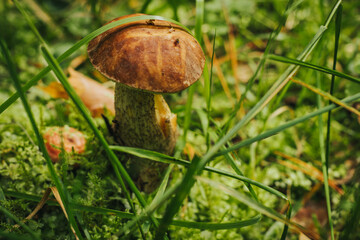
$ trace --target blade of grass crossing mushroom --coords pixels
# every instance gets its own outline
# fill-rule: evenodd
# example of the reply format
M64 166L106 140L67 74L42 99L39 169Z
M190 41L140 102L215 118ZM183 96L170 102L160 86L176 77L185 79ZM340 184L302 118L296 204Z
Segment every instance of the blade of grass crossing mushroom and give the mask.
M39 235L32 230L25 224L21 221L15 216L5 208L4 207L0 205L0 212L1 212L6 216L14 221L20 226L27 232L30 234L32 239L36 239L40 240L41 239ZM0 235L1 237L1 232Z
M298 67L290 66L279 78L270 89L250 111L225 135L211 148L209 150L198 163L194 162L190 165L194 165L195 170L194 174L198 175L221 147L227 142L246 124L258 114L261 110L291 78L298 71ZM195 182L194 177L191 173L186 173L182 180L181 186L175 197L173 197L164 214L163 218L156 234L156 239L162 239L172 219L177 212L185 198ZM333 8L325 22L325 25L321 26L313 38L304 50L297 59L304 60L309 56L323 35L341 2L342 1L338 1Z
M60 189L60 195L63 200L66 210L69 216L69 222L72 227L77 235L81 237L74 217L71 210L68 206L68 195L66 189L63 185L60 179L57 175L55 171L54 167L47 152L43 139L37 127L36 122L32 113L30 106L24 93L21 88L20 82L9 52L5 43L2 38L0 41L1 49L5 58L7 62L9 71L14 83L16 89L19 94L26 112L30 121L32 127L37 138L39 147L45 159L52 178L57 188Z
M97 128L90 115L86 108L67 80L65 75L56 61L56 60L49 52L47 48L43 46L41 49L46 60L54 72L58 79L62 84L64 88L89 125L93 131L95 135L103 146L107 155L108 155L110 161L113 166L116 175L121 184L124 178L133 192L140 202L141 206L145 208L147 204L145 200L124 168L113 152L110 148L103 136ZM155 226L158 224L155 218L151 217L152 222ZM122 190L127 191L127 187ZM132 201L131 197L128 201ZM131 195L126 194L127 197Z
M92 32L76 43L56 59L60 63L69 57L85 44L86 44L94 38L100 34L114 27L127 23L140 20L147 20L151 19L164 20L172 22L180 26L186 30L191 34L191 32L182 24L171 19L166 18L158 16L150 15L145 15L141 16L131 17L128 18L112 22L104 26L103 26ZM42 70L22 87L23 92L25 92L33 86L48 73L50 72L50 67L48 66ZM8 98L5 102L1 104L0 109L0 115L4 111L13 103L20 97L17 91L13 95ZM32 30L36 30L35 26Z

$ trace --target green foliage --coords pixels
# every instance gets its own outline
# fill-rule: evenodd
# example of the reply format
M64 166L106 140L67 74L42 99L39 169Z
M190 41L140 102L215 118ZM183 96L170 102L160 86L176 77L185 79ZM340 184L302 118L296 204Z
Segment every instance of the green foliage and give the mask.
M8 215L0 214L0 236L25 237L31 238L40 234L42 239L74 239L68 223L60 207L50 202L31 220L26 222L26 227L14 228L17 219L22 220L35 208L36 203L21 195L25 193L40 197L59 178L64 187L62 198L76 219L69 222L79 226L79 231L85 238L100 239L120 239L123 229L128 229L126 237L152 239L156 234L158 222L164 216L159 236L168 229L171 239L279 239L286 231L275 214L268 216L264 210L283 211L287 202L296 204L294 216L303 199L319 180L304 173L301 169L295 170L282 165L278 160L285 160L273 152L280 151L321 169L333 179L346 179L348 174L356 169L354 176L341 185L345 193L341 195L335 191L321 188L311 199L316 200L327 199L334 227L327 227L328 232L334 231L335 239L358 239L359 207L355 204L360 196L357 182L359 155L359 124L356 116L327 103L312 92L290 82L276 95L270 96L282 82L289 81L288 76L296 72L295 78L315 86L317 78L324 92L329 90L332 74L336 75L334 83L334 96L340 99L351 96L349 103L356 107L359 96L359 34L353 21L360 6L358 1L344 2L341 25L332 21L340 2L320 1L289 1L288 7L284 1L195 1L164 1L160 0L140 1L25 1L24 6L40 35L40 40L35 36L24 17L9 0L0 5L0 38L6 42L13 58L18 76L24 87L26 95L40 133L50 126L67 125L82 131L88 141L85 154L64 154L52 173L40 148L40 142L22 105L15 101L20 92L8 101L9 96L15 91L6 58L0 53L0 103L7 101L0 109L0 187L0 205ZM55 80L55 76L47 73L53 71L65 87L67 79L63 72L75 57L86 55L85 44L105 28L93 31L112 18L140 11L175 19L192 29L199 40L205 35L212 41L218 66L208 65L201 83L195 85L187 92L165 96L172 110L177 114L180 139L175 158L141 150L109 147L115 144L102 118L91 119L68 86L72 100L53 99L34 86L40 79L46 84ZM122 159L126 153L173 164L172 174L168 178L168 188L157 197L141 195L130 183L125 185L126 174L117 158ZM219 223L236 223L257 216L258 212L266 214L243 227L225 227ZM94 78L93 69L87 60L78 66L78 70ZM237 69L232 69L230 41L233 36ZM117 212L135 213L140 221L138 225ZM320 122L328 120L322 114L332 110L329 132ZM196 151L193 161L182 150L186 141L188 149ZM328 157L329 165L319 163L325 151L324 146L330 150ZM222 72L230 91L225 92L219 78ZM333 34L341 29L338 47ZM197 175L210 180L213 184L196 180ZM288 239L297 239L296 233L288 232ZM324 143L325 134L330 134L330 143ZM208 53L208 63L212 62L212 54ZM129 186L135 195L130 194L125 186ZM242 76L237 83L235 72ZM244 96L239 99L237 87ZM336 70L332 70L334 62L338 64ZM286 212L279 217L284 221ZM227 187L226 194L220 187ZM205 40L201 42L206 51ZM8 191L18 193L16 197ZM319 123L315 116L320 116Z

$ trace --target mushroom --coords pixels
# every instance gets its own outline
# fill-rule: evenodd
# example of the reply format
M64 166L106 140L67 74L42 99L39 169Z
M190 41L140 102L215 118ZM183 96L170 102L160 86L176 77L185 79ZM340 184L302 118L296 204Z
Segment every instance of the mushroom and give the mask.
M181 27L167 21L150 19L132 22L115 27L101 34L92 40L88 46L89 59L95 68L106 77L116 82L115 91L115 117L113 126L116 140L122 145L150 150L170 155L173 153L177 137L176 122L176 115L172 114L162 94L182 91L198 80L202 73L205 61L204 54L201 47L195 38ZM167 165L163 163L156 163L152 161L141 159L132 159L130 166L130 173L140 189L148 193L154 191L161 179L161 174ZM111 22L130 17L142 15L143 14L133 14L114 19Z
M62 127L54 126L56 127L51 127L47 129L47 131L42 135L45 141L45 145L49 155L53 163L57 163L59 160L59 155L61 152L62 146L65 152L70 153L73 151L78 154L83 153L85 150L86 144L86 140L82 132L79 131L74 128L67 126Z

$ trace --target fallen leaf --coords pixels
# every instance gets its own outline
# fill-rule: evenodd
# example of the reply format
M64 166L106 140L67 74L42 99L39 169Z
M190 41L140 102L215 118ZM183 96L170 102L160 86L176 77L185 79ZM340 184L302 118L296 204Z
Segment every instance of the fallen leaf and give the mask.
M107 108L112 115L115 115L114 98L114 91L106 87L94 80L78 72L71 68L69 68L70 78L69 76L69 81L75 90L86 106L91 112L94 117L100 117L103 112L103 108Z
M39 88L48 94L53 98L62 98L67 99L68 97L67 93L66 92L60 83L53 81L55 82L51 82L48 86L38 86L38 88Z
M93 117L100 117L104 112L104 107L108 110L111 115L115 115L114 98L114 91L106 87L102 84L94 80L71 68L68 69L70 75L68 80L71 85L79 96L85 105L90 111ZM61 98L68 99L68 96L62 85L58 82L53 82L46 86L40 86L38 87L47 93L52 97L55 98Z

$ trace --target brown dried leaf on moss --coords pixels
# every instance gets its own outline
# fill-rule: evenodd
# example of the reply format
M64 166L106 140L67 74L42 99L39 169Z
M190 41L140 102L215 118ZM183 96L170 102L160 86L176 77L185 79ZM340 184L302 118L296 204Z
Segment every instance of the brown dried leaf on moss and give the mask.
M70 75L68 79L70 83L86 106L90 111L93 117L100 117L104 112L105 107L111 115L115 115L114 100L114 91L106 87L102 84L94 80L71 68L68 68ZM68 96L60 83L56 82L52 82L47 86L40 86L39 88L48 93L51 97L56 98L63 98L67 100Z

